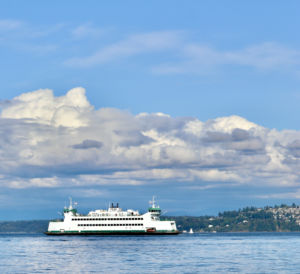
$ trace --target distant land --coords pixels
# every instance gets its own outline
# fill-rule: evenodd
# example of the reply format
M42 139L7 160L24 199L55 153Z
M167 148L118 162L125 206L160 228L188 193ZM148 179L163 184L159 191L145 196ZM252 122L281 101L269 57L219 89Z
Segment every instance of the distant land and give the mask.
M284 204L272 207L270 205L263 208L249 207L232 211L225 211L217 216L210 216L190 217L188 216L172 217L176 222L178 229L182 231L192 229L196 232L293 232L300 231L300 207L294 204L290 206Z
M49 220L35 220L29 221L25 220L27 221L0 221L0 233L42 233L46 231L48 227Z
M166 217L162 216L161 219L172 219L176 221L177 226L180 231L188 231L191 227L196 232L300 232L300 206L293 204L290 206L283 204L279 206L267 206L263 208L249 207L237 210L229 211L225 211L217 216L199 216L195 217L189 216L170 216ZM41 233L47 230L49 220L35 220L31 221L0 221L0 233Z

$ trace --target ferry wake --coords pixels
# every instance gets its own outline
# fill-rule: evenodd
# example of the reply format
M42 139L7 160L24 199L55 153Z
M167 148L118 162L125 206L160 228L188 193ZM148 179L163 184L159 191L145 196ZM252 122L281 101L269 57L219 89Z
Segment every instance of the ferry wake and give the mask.
M51 235L174 235L179 234L175 221L164 220L160 220L161 211L160 207L156 203L154 197L153 198L147 213L141 214L137 211L130 209L124 211L120 208L118 203L115 205L112 203L107 210L99 209L94 211L90 211L87 215L78 214L71 198L69 207L64 207L64 216L63 220L53 221L49 221L48 231L44 234Z

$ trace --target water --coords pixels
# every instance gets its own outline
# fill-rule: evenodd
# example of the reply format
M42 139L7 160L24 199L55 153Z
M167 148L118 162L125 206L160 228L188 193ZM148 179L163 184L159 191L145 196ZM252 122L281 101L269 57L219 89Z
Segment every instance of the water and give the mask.
M131 237L127 236L93 237L78 237L74 236L58 237L45 236L41 234L26 235L18 234L0 234L0 273L140 273L226 273L231 272L254 273L300 273L300 233L238 233L226 234L183 234L176 236L145 236Z

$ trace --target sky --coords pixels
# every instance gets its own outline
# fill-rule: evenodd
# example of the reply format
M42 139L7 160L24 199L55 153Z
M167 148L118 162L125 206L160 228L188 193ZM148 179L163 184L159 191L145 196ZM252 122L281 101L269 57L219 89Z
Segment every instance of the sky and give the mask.
M43 219L56 218L71 196L78 202L78 210L85 213L92 209L107 207L109 202L119 202L122 207L145 211L151 198L155 195L166 215L202 215L249 206L300 203L300 72L299 1L266 1L91 1L12 1L0 2L0 80L0 220Z

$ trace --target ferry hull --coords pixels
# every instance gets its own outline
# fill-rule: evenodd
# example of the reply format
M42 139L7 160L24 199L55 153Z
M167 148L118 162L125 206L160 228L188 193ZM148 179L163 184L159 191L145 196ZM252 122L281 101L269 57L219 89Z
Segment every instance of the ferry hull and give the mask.
M157 231L153 232L137 231L80 231L82 232L76 231L63 231L65 232L57 231L50 231L43 233L50 236L63 236L82 235L82 236L97 235L107 236L114 235L177 235L181 233L178 231Z

